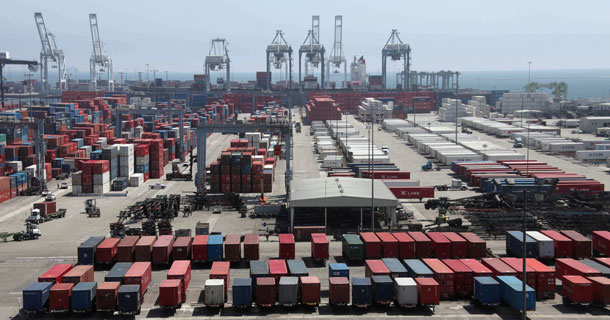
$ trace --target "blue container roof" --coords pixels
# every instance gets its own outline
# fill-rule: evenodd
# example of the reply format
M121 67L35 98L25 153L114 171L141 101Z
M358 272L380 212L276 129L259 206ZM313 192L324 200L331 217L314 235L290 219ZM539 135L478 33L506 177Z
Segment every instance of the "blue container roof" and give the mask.
M393 283L393 280L389 277L391 276L383 275L379 275L377 276L372 276L372 282L375 283Z
M517 277L513 276L497 276L496 278L498 282L500 282L506 284L513 284L520 285L523 283Z
M483 276L485 277L474 277L474 281L478 282L482 284L486 284L488 285L495 284L499 284L499 282L494 279L493 278L488 276Z
M369 286L371 285L371 281L370 278L352 278L352 285L359 286Z
M77 284L76 285L73 289L73 291L90 291L97 287L97 283L95 282L81 282Z
M349 270L348 266L344 263L330 263L329 266L330 269L335 270Z
M520 242L523 238L523 233L520 231L507 231L507 234L509 234L514 237L520 240ZM536 240L535 240L526 234L526 242L536 242Z
M50 289L53 285L53 283L49 282L35 282L23 290L24 291L41 291L46 289Z
M284 276L280 278L280 284L291 285L297 285L299 280L299 278L297 277Z
M252 283L252 279L250 278L237 278L233 279L233 286L246 286L251 287Z
M119 289L119 293L139 293L140 287L139 285L121 285Z
M213 245L217 244L221 244L223 243L223 239L222 235L210 235L208 238L208 245L213 244Z

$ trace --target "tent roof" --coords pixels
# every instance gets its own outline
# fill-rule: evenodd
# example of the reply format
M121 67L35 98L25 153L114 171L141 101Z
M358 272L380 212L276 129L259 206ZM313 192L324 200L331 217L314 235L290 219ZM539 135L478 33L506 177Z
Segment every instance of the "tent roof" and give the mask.
M371 207L371 180L367 179L336 177L329 177L327 178L320 178L297 180L292 181L291 186L291 192L290 207ZM397 199L393 194L381 180L374 180L374 194L375 196L374 205L378 207L394 207L399 203Z

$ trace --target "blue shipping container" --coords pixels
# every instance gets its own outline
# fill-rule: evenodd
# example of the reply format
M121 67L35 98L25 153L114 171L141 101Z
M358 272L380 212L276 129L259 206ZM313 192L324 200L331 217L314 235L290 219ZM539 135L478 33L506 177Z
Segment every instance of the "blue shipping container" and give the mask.
M434 274L421 260L417 259L404 259L403 261L409 273L409 277L424 277L433 278Z
M383 258L382 260L386 266L389 270L393 278L398 277L409 277L409 273L407 270L398 259L394 258Z
M118 262L120 263L116 263L104 278L105 283L106 282L118 282L122 283L124 276L131 267L133 263L127 262Z
M393 280L388 276L385 275L381 276L371 276L373 290L374 302L377 304L390 304L394 299L393 284Z
M348 266L344 263L330 263L329 266L329 277L345 277L349 280L349 270Z
M250 307L252 303L252 278L237 278L233 280L233 306L238 307Z
M497 305L501 303L502 297L500 283L491 277L474 277L473 295L475 299L484 305Z
M210 235L208 239L207 247L208 255L208 261L222 261L223 259L223 239L222 235Z
M352 304L356 306L370 306L372 303L372 289L371 282L370 278L352 278Z
M514 309L517 310L521 310L523 305L523 297L522 284L517 285L513 284L507 286L505 290L503 290L503 301ZM534 289L526 285L526 310L536 310L536 294Z
M54 283L48 282L36 282L23 290L23 306L24 310L32 312L38 311L42 311L46 306L48 301L50 290Z
M309 276L309 273L304 262L301 260L288 260L286 261L289 273L292 276L298 277L305 276Z
M77 284L72 290L71 301L72 310L76 312L80 312L93 311L94 301L96 293L97 287L97 282L82 282Z
M124 314L139 314L141 305L139 285L122 285L119 290L118 297L118 308L119 313Z
M514 256L519 257L523 257L523 244L522 246L523 233L520 231L507 231L506 238L506 252ZM526 235L526 251L527 257L537 258L537 245L536 241L532 238Z
M96 237L91 237L80 245L77 250L78 260L78 265L93 265L95 260L96 247L103 241L105 237L94 236Z

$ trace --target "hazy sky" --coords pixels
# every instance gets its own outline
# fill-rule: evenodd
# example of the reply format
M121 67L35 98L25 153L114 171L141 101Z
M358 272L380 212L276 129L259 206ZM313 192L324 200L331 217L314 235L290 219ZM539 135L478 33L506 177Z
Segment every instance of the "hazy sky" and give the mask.
M82 72L88 70L92 46L87 13L97 13L101 37L108 53L114 62L114 71L144 71L146 63L160 71L201 72L204 56L208 53L211 38L222 37L228 39L233 72L249 72L265 70L265 47L271 42L277 29L283 29L286 39L297 53L311 25L311 15L320 15L321 31L320 39L329 53L333 40L334 14L343 15L344 52L349 62L356 55L365 55L368 72L378 73L381 65L381 50L393 28L399 29L401 39L412 47L412 69L420 71L455 70L467 71L490 70L527 70L527 61L533 61L532 69L610 69L610 33L610 1L523 1L519 0L505 1L320 1L316 0L300 1L253 0L245 1L141 1L137 0L73 1L18 0L5 2L0 23L0 51L9 51L15 59L38 59L41 46L33 16L36 11L42 12L49 31L55 33L59 45L65 52L68 67L76 67ZM389 64L390 71L398 69L399 65ZM299 71L295 62L294 71Z

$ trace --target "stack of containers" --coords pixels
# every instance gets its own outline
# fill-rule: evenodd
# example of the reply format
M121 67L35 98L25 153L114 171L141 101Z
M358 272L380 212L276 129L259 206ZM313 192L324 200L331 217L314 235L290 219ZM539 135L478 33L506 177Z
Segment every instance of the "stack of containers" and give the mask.
M108 160L91 160L88 162L94 161L92 169L93 194L100 195L110 192L110 164Z
M135 172L144 174L144 181L148 180L150 176L149 167L150 169L149 158L150 152L149 145L143 144L139 144L141 145L136 145L135 150Z
M164 174L164 154L163 139L153 139L150 145L150 178L161 178Z
M119 151L119 177L129 177L135 173L135 150L133 144L122 144L118 145Z
M102 149L101 152L101 159L104 160L108 160L110 164L110 180L114 180L115 178L119 176L119 154L118 147L116 146L109 146L107 147Z

